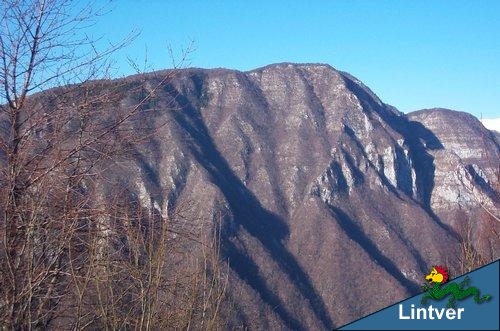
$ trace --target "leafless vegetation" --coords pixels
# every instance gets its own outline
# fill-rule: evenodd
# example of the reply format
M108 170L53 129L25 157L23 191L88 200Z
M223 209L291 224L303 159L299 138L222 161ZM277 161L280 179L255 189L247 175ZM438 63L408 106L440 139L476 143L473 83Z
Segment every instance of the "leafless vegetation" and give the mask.
M458 220L460 225L459 238L459 248L457 261L458 263L458 270L460 274L466 273L478 268L483 265L487 263L487 262L481 255L477 250L474 245L473 230L473 225L470 220L465 213L466 212L461 211L458 216Z
M183 216L182 207L167 216L140 205L131 192L117 183L111 183L105 174L116 158L127 158L131 147L140 144L143 138L133 133L132 127L139 122L141 108L154 97L155 91L171 79L171 73L159 78L156 86L145 88L135 85L142 97L133 105L121 112L111 111L128 88L127 84L110 87L105 78L109 55L127 44L127 40L100 51L82 32L96 14L91 3L75 12L75 2L68 0L4 0L0 5L1 32L0 37L0 234L0 326L9 329L55 328L60 329L111 329L130 328L144 330L161 328L216 329L220 326L219 307L224 295L225 283L219 259L217 236L199 226L200 220L183 220L183 224L193 224L180 234L170 231ZM51 88L38 96L33 93ZM103 183L114 189L103 190Z
M498 231L500 220L496 206L498 197L488 198L486 194L477 186L475 175L465 170L461 176L459 173L459 179L462 185L471 195L475 200L474 202L480 207L482 212L481 219L470 220L462 210L458 216L459 232L460 238L458 258L459 270L462 274L469 272L482 266L490 262L481 255L476 246L477 241L488 242L493 239L493 241L500 239L500 235ZM483 133L482 138L482 143L485 147L482 156L490 169L494 169L495 172L489 184L495 195L500 191L500 166L496 160L498 160L497 156L492 155L487 143L487 138ZM477 223L482 226L473 226L473 222ZM491 254L494 257L497 253L493 251Z

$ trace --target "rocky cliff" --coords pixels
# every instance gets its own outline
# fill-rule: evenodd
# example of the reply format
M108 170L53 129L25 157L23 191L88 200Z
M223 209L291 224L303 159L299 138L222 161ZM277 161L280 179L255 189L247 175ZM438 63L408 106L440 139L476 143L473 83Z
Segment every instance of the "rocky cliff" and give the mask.
M423 110L406 116L380 100L372 91L351 75L320 64L285 64L273 65L247 72L219 69L188 69L178 71L172 81L156 92L153 100L143 107L140 124L156 130L135 152L135 158L124 161L108 173L136 192L145 208L155 209L166 217L178 205L190 205L187 216L221 223L222 256L230 263L227 307L225 312L230 328L245 327L252 329L332 329L417 293L425 275L432 264L447 264L455 275L460 272L460 245L467 239L485 262L500 257L499 223L491 215L499 215L498 176L499 146L492 134L470 115L441 109ZM159 82L162 72L107 83L147 89ZM117 113L141 98L140 92L132 92L119 100Z
M443 147L439 149L431 149L429 153L433 156L435 165L434 180L434 185L429 206L443 222L450 226L463 238L474 243L475 247L486 260L496 259L500 250L498 238L498 217L500 166L498 155L498 144L494 132L485 129L478 119L469 114L445 109L427 109L408 114L410 120L419 122L427 129L433 132Z

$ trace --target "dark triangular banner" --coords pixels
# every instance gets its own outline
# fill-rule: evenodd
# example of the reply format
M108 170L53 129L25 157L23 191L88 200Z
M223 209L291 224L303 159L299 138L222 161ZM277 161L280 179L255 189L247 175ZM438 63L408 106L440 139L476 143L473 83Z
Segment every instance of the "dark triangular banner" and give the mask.
M429 299L424 306L421 302L422 297L429 292L424 292L418 295L400 302L368 316L339 328L341 330L464 330L499 330L499 303L500 297L499 286L500 280L499 275L500 259L485 266L450 281L440 287L444 288L450 283L460 283L466 276L470 277L468 283L463 286L463 290L475 286L479 291L479 298L489 293L491 297L486 301L476 303L472 295L460 300L455 300L455 309L449 311L446 307L451 293L440 300Z

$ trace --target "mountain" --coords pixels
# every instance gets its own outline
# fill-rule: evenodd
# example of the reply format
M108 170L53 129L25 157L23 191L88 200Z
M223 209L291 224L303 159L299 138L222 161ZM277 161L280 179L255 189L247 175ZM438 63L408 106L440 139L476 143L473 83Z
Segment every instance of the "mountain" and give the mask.
M443 109L422 110L405 115L383 102L367 87L353 76L322 64L298 64L282 63L246 72L222 69L187 69L176 71L173 79L161 89L154 92L154 100L143 106L140 127L154 127L156 132L135 149L134 157L109 167L108 173L137 195L144 207L165 216L178 206L190 206L183 212L186 219L208 219L212 228L221 219L221 259L229 261L227 299L224 310L229 329L333 329L419 292L419 285L433 264L446 264L455 276L465 271L464 246L484 263L500 257L499 223L491 215L499 215L499 191L498 182L499 146L492 133L471 115ZM162 72L101 83L100 89L123 86L124 96L115 102L114 113L124 112L161 80ZM101 182L103 193L108 184Z
M431 209L437 214L439 218L462 236L466 235L482 255L488 258L495 258L500 248L498 244L498 235L494 236L495 240L492 241L489 234L496 233L498 224L498 205L500 198L498 193L500 173L498 154L498 141L493 133L485 128L478 119L467 113L454 111L446 109L428 109L407 114L409 119L423 124L425 128L435 133L435 136L443 147L442 149L428 149L434 160L435 169L433 178L434 182L434 187L430 202ZM483 214L492 212L497 216L496 220Z

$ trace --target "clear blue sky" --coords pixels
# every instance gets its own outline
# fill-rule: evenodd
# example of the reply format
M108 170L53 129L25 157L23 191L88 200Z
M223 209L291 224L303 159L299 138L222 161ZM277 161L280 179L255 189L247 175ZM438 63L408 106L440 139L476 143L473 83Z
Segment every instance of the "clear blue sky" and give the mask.
M189 57L189 66L209 68L223 67L245 71L276 62L316 62L327 63L340 70L349 72L364 82L384 101L405 112L430 107L445 107L469 112L479 117L482 112L484 118L500 117L500 1L374 1L222 1L118 0L112 2L113 11L101 18L93 33L112 41L120 39L132 30L140 31L140 36L116 57L117 76L134 72L126 63L124 55L141 60L147 51L149 65L156 70L172 66L167 49L169 43L179 57L182 49L194 40L195 50Z

